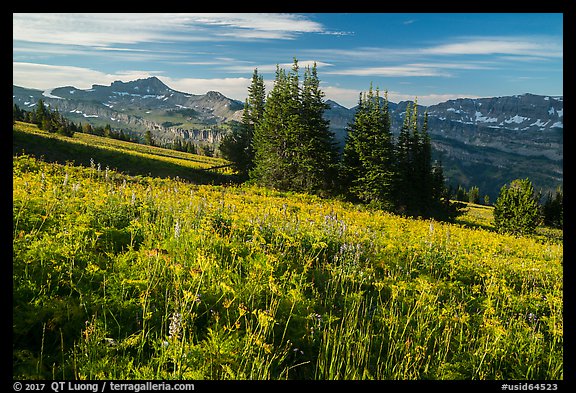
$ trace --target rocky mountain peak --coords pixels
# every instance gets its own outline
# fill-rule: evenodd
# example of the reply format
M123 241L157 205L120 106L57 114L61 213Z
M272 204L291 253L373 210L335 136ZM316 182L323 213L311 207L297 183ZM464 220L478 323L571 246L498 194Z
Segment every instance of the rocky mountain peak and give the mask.
M205 96L206 96L207 99L212 100L221 100L227 98L220 93L221 92L213 91L208 91Z
M156 77L148 77L150 78L139 79L132 81L127 82L117 81L113 82L110 87L114 91L131 93L136 94L164 94L171 91L171 89Z

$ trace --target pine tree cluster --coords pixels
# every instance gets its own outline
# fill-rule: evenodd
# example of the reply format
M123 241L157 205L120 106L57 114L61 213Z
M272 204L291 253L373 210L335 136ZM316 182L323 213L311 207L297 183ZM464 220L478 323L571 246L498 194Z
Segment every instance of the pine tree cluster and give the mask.
M13 104L13 122L18 121L22 121L35 124L42 130L67 136L73 136L74 132L80 131L80 127L74 123L70 121L60 114L57 110L51 111L45 106L43 100L40 99L38 102L34 111L28 111L21 109L15 104Z
M77 132L112 138L120 140L136 142L138 139L132 137L129 133L125 133L122 129L118 130L112 129L109 123L104 126L93 126L89 123L81 123L77 124L64 117L57 109L51 111L44 103L42 99L37 102L35 110L29 111L22 109L17 105L13 103L13 122L20 121L35 124L42 130L49 132L71 137Z
M259 184L283 190L321 194L334 189L337 174L338 152L334 135L329 129L329 123L322 116L327 107L324 101L324 94L320 89L316 66L306 68L301 88L300 86L298 62L295 58L292 68L288 73L277 66L275 84L266 101L262 112L257 112L257 117L251 117L250 121L253 126L253 137L251 145L253 150L253 166L249 171L250 178Z
M223 156L231 161L243 177L261 185L285 191L305 192L323 195L343 195L353 201L366 203L379 208L408 215L449 219L457 216L458 210L449 200L441 164L432 164L430 139L427 129L427 115L421 128L417 123L417 105L407 108L405 120L397 142L393 138L387 97L381 99L378 89L362 93L353 123L349 125L344 151L340 154L334 135L323 115L328 106L321 90L316 65L306 68L302 82L300 82L298 62L296 58L289 72L277 66L273 90L266 96L263 77L255 69L245 106L241 125L226 137L220 146Z
M341 168L341 184L349 197L384 209L411 216L434 217L446 219L453 218L457 212L456 207L449 202L449 196L444 181L443 170L440 163L432 163L431 148L426 113L421 127L418 123L417 104L407 106L404 120L396 144L391 131L387 95L381 100L378 88L375 93L371 85L369 91L361 94L353 123L349 127Z

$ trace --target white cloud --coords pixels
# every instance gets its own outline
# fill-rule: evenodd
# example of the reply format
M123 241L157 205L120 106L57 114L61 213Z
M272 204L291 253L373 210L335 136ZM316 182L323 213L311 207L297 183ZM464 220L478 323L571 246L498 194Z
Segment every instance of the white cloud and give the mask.
M438 94L412 95L398 92L391 91L393 92L388 92L388 97L389 101L397 103L403 101L414 101L417 99L418 105L428 106L433 105L450 100L461 98L469 98L473 99L482 97L476 95L470 94L458 94L456 93Z
M133 44L138 42L158 40L162 35L159 23L163 18L152 18L147 14L56 14L13 14L13 41L20 41L83 46L106 46L112 44Z
M332 100L343 106L351 108L357 105L359 98L360 90L355 89L343 88L335 86L322 86L321 88L325 94L325 98Z
M352 68L327 71L323 72L326 74L339 75L364 76L398 77L413 77L436 76L441 76L446 77L451 76L451 74L442 70L442 66L437 68L433 66L410 64L405 65L393 66Z
M324 33L324 27L305 16L290 14L194 14L160 13L156 14L134 13L123 14L119 13L106 13L86 14L72 13L60 14L54 13L30 14L14 13L13 18L13 40L18 41L85 46L108 46L122 44L133 44L144 42L236 40L253 39L293 39L296 35L304 33Z
M387 93L389 102L398 103L402 101L413 101L417 99L419 105L428 106L459 98L480 98L478 95L464 93L460 94L456 93L434 94L415 95L403 93L396 91L388 91ZM330 86L322 87L322 89L326 95L326 99L330 99L348 108L352 108L358 104L360 90ZM380 90L381 97L384 97L384 90Z
M293 38L295 33L320 33L324 31L324 27L320 24L310 20L303 15L287 14L203 14L191 16L194 21L205 24L232 27L233 31L224 31L218 34L228 36L232 35L245 38L265 38L286 39Z
M218 91L228 97L243 101L247 93L247 89L251 82L251 78L215 78L211 79L195 78L172 78L163 76L161 71L148 71L132 70L120 71L113 74L109 74L87 68L68 66L57 66L41 64L13 62L13 83L18 86L43 90L70 85L80 89L86 89L91 88L93 84L108 85L117 80L126 82L152 76L157 76L167 85L175 90L193 94L203 94L209 91Z
M520 61L537 58L541 60L547 58L561 58L563 54L562 37L538 36L529 37L523 36L497 37L486 36L484 37L454 37L451 42L436 45L421 47L358 47L350 49L326 48L310 49L304 51L335 64L344 60L382 62L421 62L425 60L430 63L439 57L458 56L458 62L462 63L471 61L473 65L479 63L478 56L490 56L491 60L501 58ZM500 55L493 59L494 55ZM473 60L467 60L474 56Z
M252 78L177 78L159 77L163 82L171 88L178 91L194 94L204 94L209 91L217 91L221 93L226 97L238 100L243 101L247 95L247 90Z
M439 69L451 69L464 70L462 69L471 70L484 70L493 68L493 62L481 62L477 61L475 62L470 62L448 63L431 62L429 63L413 63L407 64L407 66L414 67L432 68Z
M481 37L483 38L463 40L460 42L444 44L432 47L419 49L422 54L444 55L487 55L502 54L522 56L562 57L562 43L550 38L538 37Z
M235 73L252 74L255 68L257 69L260 74L267 73L275 73L276 71L277 64L262 64L258 65L232 65L221 67L220 69L230 72ZM315 62L317 67L319 70L320 68L332 66L332 64L319 61L311 60L298 60L298 64L301 73L306 67L312 67ZM282 63L277 66L286 70L290 70L294 63Z
M72 84L77 88L82 89L90 88L94 84L109 84L116 80L129 80L148 77L151 73L144 71L135 71L128 73L124 73L113 75L87 68L71 66L58 66L42 64L17 62L13 62L13 84L27 88L48 89L63 86L68 86Z

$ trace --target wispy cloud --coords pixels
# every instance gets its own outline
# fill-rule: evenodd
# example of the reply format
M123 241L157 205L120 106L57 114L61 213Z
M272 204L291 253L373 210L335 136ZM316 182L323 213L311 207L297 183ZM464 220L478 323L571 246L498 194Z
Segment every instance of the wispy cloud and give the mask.
M252 74L255 68L260 73L273 73L276 71L276 67L278 66L283 69L287 70L292 68L293 63L280 63L280 64L240 65L229 65L219 68L228 72L235 73ZM312 60L298 60L298 65L301 70L307 67L312 67L315 62L318 69L332 66L332 64L324 62Z
M100 59L104 57L109 60L141 62L159 61L164 62L175 62L190 58L189 53L167 49L163 50L149 49L119 46L98 46L92 47L84 45L61 45L49 43L27 42L15 44L13 47L13 61L29 61L33 62L37 59L42 58L50 58L54 59L72 56L78 59L89 59L91 58Z
M420 77L431 76L440 77L438 76L447 77L453 75L441 68L430 66L413 65L407 64L409 65L393 66L371 67L352 68L329 71L325 71L324 74L339 75L368 76L393 77Z
M494 67L484 63L464 63L431 62L429 63L412 63L394 66L370 67L363 67L324 71L325 74L340 75L372 76L393 77L450 77L454 74L448 70L469 70L490 69Z
M348 49L327 49L309 50L305 53L314 54L324 61L334 65L331 69L323 71L325 74L346 76L403 77L451 77L465 70L485 70L505 68L509 69L511 63L516 61L524 63L536 59L540 61L548 60L557 60L563 56L561 39L541 36L533 37L519 36L515 37L461 37L453 38L452 42L422 47L397 48L393 47L363 47ZM363 62L368 66L347 66L343 64L357 64Z
M179 14L171 13L149 14L112 14L108 13L86 14L17 14L13 15L13 41L21 41L96 47L147 42L203 41L266 39L292 39L302 33L326 33L327 31L323 25L302 15L288 14Z
M112 44L129 44L160 39L162 23L162 17L151 17L144 14L48 14L13 14L13 40L18 41L85 46L106 46Z
M490 55L501 54L523 56L562 57L563 53L562 48L562 43L548 37L482 37L474 39L461 40L461 42L449 43L426 48L422 48L418 51L423 54L442 55Z
M305 16L292 14L199 14L189 16L191 22L209 25L215 25L232 29L229 31L224 30L217 33L218 35L228 37L233 36L237 38L260 38L283 39L290 39L299 33L321 33L325 30L322 25L309 19Z
M450 56L474 62L478 61L479 56L490 56L491 58L495 55L510 60L518 60L540 58L561 58L563 54L563 45L561 37L536 36L532 37L521 36L501 37L454 37L451 42L421 47L360 47L348 49L328 48L308 49L306 53L314 54L326 61L336 62L335 59L341 60L356 60L386 62L412 62L422 60L427 60Z

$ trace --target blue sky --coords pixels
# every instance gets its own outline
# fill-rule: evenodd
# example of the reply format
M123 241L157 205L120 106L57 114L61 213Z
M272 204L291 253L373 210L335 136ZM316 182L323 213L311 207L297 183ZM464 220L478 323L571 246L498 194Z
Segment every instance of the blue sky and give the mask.
M216 90L231 98L244 100L255 67L266 79L268 91L272 88L276 64L289 69L295 56L302 68L316 61L322 89L328 98L348 107L356 105L359 92L368 90L370 83L388 92L389 100L395 102L417 98L420 104L429 105L460 97L489 97L528 93L557 96L563 94L563 14L559 13L413 13L405 13L209 14L29 14L13 14L13 84L42 90L66 85L88 90L93 84L107 85L116 80L128 81L155 75L173 89L195 94Z

